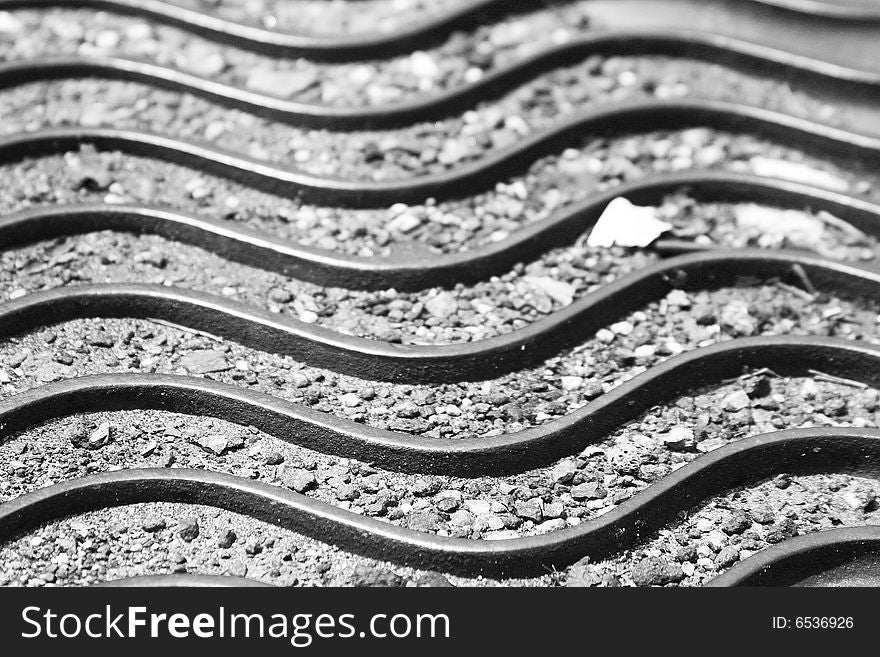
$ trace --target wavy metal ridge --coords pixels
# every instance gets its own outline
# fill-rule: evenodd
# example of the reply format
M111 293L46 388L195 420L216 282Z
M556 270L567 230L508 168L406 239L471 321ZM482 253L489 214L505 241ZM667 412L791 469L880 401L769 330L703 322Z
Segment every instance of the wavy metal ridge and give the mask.
M102 317L153 318L212 333L255 349L291 356L310 365L368 379L412 383L429 383L485 380L541 362L581 342L602 327L651 302L661 299L674 287L709 289L736 284L738 277L777 278L800 282L794 266L800 267L817 289L863 296L880 296L880 270L831 260L807 253L747 249L700 252L673 257L628 274L583 296L569 306L513 331L477 341L436 345L397 344L348 335L216 295L165 286L136 284L103 284L66 286L35 292L0 304L0 337L10 337L29 330L76 319Z
M482 191L526 168L538 158L560 149L586 134L619 135L702 126L723 130L742 131L772 138L800 149L819 151L824 155L858 157L868 164L880 164L880 137L834 128L779 112L722 101L686 100L663 101L648 100L602 105L578 113L509 147L496 150L476 161L462 164L449 171L380 182L349 180L317 175L292 168L285 168L240 154L213 148L207 145L144 132L106 128L52 128L0 138L0 164L9 164L25 158L59 154L89 144L101 151L122 151L130 155L153 157L231 179L264 191L313 203L347 207L383 207L396 203L419 203L428 198L443 199L462 196Z
M485 15L496 19L523 9L522 3L515 0L474 0L387 34L366 34L342 36L324 36L284 33L242 24L159 0L0 0L0 10L62 8L82 9L87 8L141 17L182 29L219 42L271 56L302 57L325 61L349 61L405 54L437 43L456 30L471 29L481 24ZM791 22L809 25L813 19L831 20L843 26L865 23L880 23L880 9L855 7L822 0L727 0L713 3L722 11L743 11L745 21L749 20L751 11L763 9L759 19ZM597 3L609 5L613 11L613 3Z
M744 439L701 456L603 515L575 526L539 536L487 541L442 537L403 528L357 514L282 488L234 476L196 470L174 469L149 469L108 472L49 486L0 505L0 541L6 542L45 523L94 510L147 502L170 502L207 505L242 514L371 557L415 567L425 567L466 575L484 574L494 576L536 575L567 565L587 555L597 559L619 553L635 545L680 516L681 511L725 490L757 482L779 472L802 474L837 471L876 475L880 464L880 434L877 430L829 428L782 431Z
M880 346L830 338L786 336L735 339L686 352L660 363L569 414L534 427L507 434L468 437L454 440L412 435L372 427L253 390L205 379L173 375L116 374L79 377L32 388L0 402L0 423L6 436L25 430L45 421L85 412L149 409L213 417L257 428L277 438L321 452L353 458L391 470L472 477L515 473L546 465L583 449L656 405L696 390L740 376L745 368L771 367L782 376L808 376L813 369L880 387Z
M393 288L399 291L414 291L436 286L448 287L477 282L508 271L519 262L529 262L540 253L570 244L593 225L609 202L619 196L644 205L659 204L665 196L683 189L690 197L703 202L752 203L829 212L869 235L880 237L880 206L863 198L797 183L732 172L712 171L689 171L657 175L624 183L558 211L546 219L523 226L505 239L455 254L421 254L415 259L350 256L281 239L238 223L165 208L115 204L93 204L35 207L0 217L0 249L11 248L42 240L102 230L155 234L203 248L223 257L320 285L369 290Z
M655 32L633 30L595 33L579 37L567 43L546 48L523 59L491 71L478 81L416 99L370 107L338 107L291 100L259 93L153 63L110 56L58 56L0 63L0 88L11 88L40 81L82 77L93 77L141 83L201 96L211 101L271 119L306 127L338 130L387 129L446 118L498 97L523 85L541 74L561 67L574 65L591 55L658 55L686 57L729 66L743 72L754 72L755 68L785 81L802 83L821 93L833 92L834 100L845 105L854 97L863 98L872 105L879 104L874 90L880 85L880 72L845 66L730 37L693 31Z
M707 585L714 587L745 586L880 586L880 526L867 526L826 530L792 538L770 547L733 566L726 572L710 581Z

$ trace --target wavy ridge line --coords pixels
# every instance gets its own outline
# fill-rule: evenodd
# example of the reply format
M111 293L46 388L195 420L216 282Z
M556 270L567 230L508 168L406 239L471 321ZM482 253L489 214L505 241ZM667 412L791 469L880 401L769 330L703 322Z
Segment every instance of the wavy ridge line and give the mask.
M454 254L421 254L417 257L380 258L338 254L321 248L305 246L232 222L165 208L133 205L93 204L36 207L0 217L0 250L43 240L103 230L154 234L193 245L244 264L324 286L337 286L349 289L414 291L436 286L451 287L458 283L473 283L510 270L516 263L534 260L536 254L570 244L593 225L609 202L619 196L640 204L659 204L665 196L685 188L690 197L703 202L756 202L796 209L824 210L852 224L864 233L880 238L880 206L857 196L819 189L805 184L730 172L692 171L654 176L622 184L558 211L546 219L525 225L506 239Z
M681 511L732 488L754 483L780 472L796 474L837 471L876 475L880 466L880 434L877 430L830 428L789 430L747 438L701 456L605 514L575 526L540 536L488 541L442 537L415 531L363 516L282 488L239 477L197 470L173 469L124 470L89 476L37 490L0 505L0 541L7 542L43 524L90 511L146 502L169 502L207 505L246 515L362 555L401 564L469 575L513 576L542 574L552 568L561 568L585 556L597 559L623 552L678 518Z
M406 54L426 47L447 37L455 30L472 29L482 23L482 16L499 17L522 10L522 3L515 0L473 0L409 26L397 28L392 34L374 34L339 36L323 36L283 33L238 23L158 0L1 0L0 10L60 8L82 9L87 8L141 17L182 29L219 42L273 56L302 57L322 61L349 61ZM861 8L814 0L740 0L720 5L762 6L782 19L793 20L822 18L843 24L880 23L880 9Z
M291 356L310 365L366 379L413 383L432 383L483 380L539 363L580 343L598 329L666 295L674 287L712 289L737 283L737 277L782 278L798 283L797 264L817 289L860 296L880 295L880 270L831 260L807 253L745 249L704 251L670 258L621 277L576 300L569 306L511 332L471 342L434 345L398 344L349 335L215 295L177 288L132 283L65 286L36 292L0 304L0 338L67 321L86 318L119 318L160 319L190 328L210 332L254 349Z
M39 423L79 413L147 409L211 417L254 427L279 439L325 453L352 458L394 471L473 477L516 473L546 465L583 449L658 404L741 375L744 369L769 367L782 376L808 376L813 369L880 387L880 346L831 338L787 336L736 339L697 349L669 358L572 412L541 425L511 433L448 440L379 429L250 389L201 378L174 375L130 374L93 375L56 382L22 392L0 402L0 426L7 436L30 428Z
M880 526L865 526L826 530L795 537L763 550L735 565L706 584L712 587L749 586L876 586L880 580L880 569L878 565L880 557Z
M337 107L297 101L259 93L148 62L108 56L61 56L0 63L0 89L42 81L78 77L95 77L141 83L200 96L215 102L271 119L306 127L344 130L400 128L419 122L439 120L471 108L477 104L500 96L553 69L573 65L591 55L658 55L686 57L729 66L740 71L753 73L757 66L765 74L791 82L806 83L823 92L836 91L835 100L845 104L851 96L863 97L874 104L877 95L869 93L880 85L880 73L837 64L792 53L770 46L724 36L691 31L659 32L632 30L605 32L583 36L564 44L546 48L523 59L490 72L478 81L418 99L369 107Z
M264 161L197 143L143 132L105 128L53 128L5 137L0 142L0 164L9 164L25 158L58 154L89 144L101 151L119 150L131 155L149 157L196 168L203 172L221 176L277 195L300 199L305 202L357 208L386 207L394 203L419 203L428 198L442 199L459 197L482 191L526 168L536 160L586 133L619 135L700 126L723 130L744 131L773 138L800 149L813 149L825 156L836 154L859 158L870 164L876 164L880 158L880 138L827 126L779 112L723 101L685 100L663 101L647 100L603 105L580 112L509 147L494 151L477 160L444 172L380 182L349 180L312 174L293 168L283 168Z

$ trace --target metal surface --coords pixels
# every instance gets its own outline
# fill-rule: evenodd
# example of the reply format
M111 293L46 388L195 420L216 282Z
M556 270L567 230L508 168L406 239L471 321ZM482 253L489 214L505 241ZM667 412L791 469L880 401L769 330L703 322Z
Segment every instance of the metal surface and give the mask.
M733 487L751 484L777 473L847 472L876 475L880 466L880 430L829 428L789 430L743 439L698 458L603 515L575 526L540 536L484 541L443 537L403 528L360 515L282 488L231 475L195 470L163 468L109 472L52 485L19 497L0 506L0 540L7 541L48 522L97 509L147 502L170 502L200 504L233 511L358 553L396 563L470 575L539 575L551 569L563 567L587 555L597 559L619 553L639 543L679 517L680 512Z
M559 210L547 218L521 227L505 239L455 254L421 254L410 259L352 256L298 244L249 228L241 223L194 215L166 208L102 204L34 207L0 218L0 249L8 249L41 240L101 230L156 234L203 248L223 257L321 285L374 290L393 288L400 291L473 283L510 270L517 262L526 262L551 249L571 244L594 224L609 202L620 195L638 204L658 205L666 195L683 190L696 201L729 203L754 202L794 209L829 212L869 235L880 237L880 206L862 198L796 183L725 171L688 171L658 175L625 183Z
M263 191L312 203L343 207L385 207L394 203L419 203L430 197L439 200L460 197L485 190L525 169L540 157L559 150L588 134L617 136L661 130L703 126L764 136L799 149L843 157L857 158L867 166L876 166L880 161L880 137L832 127L779 112L741 104L706 100L644 100L603 104L580 111L553 126L526 137L509 147L492 151L478 160L462 164L448 171L379 182L340 179L288 168L204 144L143 132L105 128L50 128L0 138L0 165L17 162L25 158L59 154L88 144L100 151L118 151L197 168L202 172L227 178Z
M156 318L230 339L252 348L291 356L308 364L374 380L416 383L482 380L535 365L583 341L600 328L653 301L661 300L673 288L712 289L733 284L743 275L759 279L777 278L798 283L797 265L818 290L880 298L880 270L826 259L809 253L744 249L707 251L673 257L635 271L578 298L571 305L508 333L470 342L435 345L399 344L347 335L217 295L158 285L128 284L71 285L36 292L0 304L0 337L11 337L22 332L73 319L103 317Z
M880 527L869 526L821 531L790 539L762 551L735 565L723 574L710 581L708 585L716 587L737 586L873 586L880 586Z
M110 57L61 57L0 64L0 88L43 80L89 76L139 82L203 96L215 102L292 124L340 130L395 127L443 118L499 96L544 72L577 63L590 55L677 55L777 77L842 110L846 130L745 104L703 100L646 100L586 107L549 128L453 170L378 183L320 176L170 137L108 128L55 128L0 138L0 165L62 152L86 145L169 161L309 203L361 208L456 198L483 191L587 135L613 136L697 126L754 134L819 155L852 158L870 168L880 163L880 8L849 0L591 0L586 6L591 32L495 70L477 82L395 105L338 108L275 98L153 64ZM48 522L88 511L143 502L199 503L238 512L380 560L469 575L538 575L586 556L599 560L635 546L712 496L777 475L843 472L877 477L880 472L880 429L793 429L744 439L701 456L599 517L547 535L495 541L455 539L404 529L278 487L218 473L177 469L128 470L90 476L40 489L0 505L0 540L9 540ZM523 472L577 452L660 403L740 375L745 368L769 367L781 375L807 375L813 369L880 387L880 345L826 338L789 336L736 339L672 357L566 416L520 432L447 441L376 429L255 391L199 378L130 374L83 377L42 386L0 401L0 430L5 437L78 412L154 409L219 418L256 427L282 440L394 470L470 477ZM805 274L818 290L880 298L880 271L804 253L720 249L677 256L635 272L582 297L570 306L515 332L470 343L433 346L400 345L352 337L209 294L147 285L90 285L42 291L0 305L0 340L58 322L87 317L157 318L215 333L253 348L288 354L313 365L367 378L419 383L486 379L540 363L677 286L705 290L734 283L739 275L799 281ZM525 227L505 240L458 254L402 259L364 259L303 247L224 221L159 208L102 205L29 209L0 219L0 249L67 235L107 229L153 233L206 248L218 255L320 284L366 289L412 290L480 281L549 249L570 243L592 225L610 200L618 196L649 205L684 187L697 201L750 202L831 212L871 235L880 236L880 206L854 196L730 172L686 172L626 183ZM524 7L514 0L477 0L394 32L337 38L287 34L239 24L156 0L0 0L0 10L60 7L98 9L139 16L264 54L346 61L403 54ZM833 530L793 539L753 556L712 582L713 586L749 584L842 585L880 582L880 528ZM109 586L172 586L257 585L247 580L184 574L109 582ZM667 250L689 250L689 244L670 244Z
M548 464L579 451L658 404L740 375L745 368L771 367L780 375L807 376L814 369L880 387L880 346L860 342L820 337L781 336L736 339L682 353L653 367L565 416L514 433L449 440L412 435L368 426L249 389L200 378L167 375L117 374L79 377L34 388L0 401L0 423L7 436L45 421L77 413L137 409L152 409L219 418L255 427L275 437L322 452L346 456L396 471L432 473L470 477L515 473Z
M824 96L845 107L854 102L879 110L880 106L877 90L880 85L880 69L860 68L830 63L820 58L793 54L766 44L704 32L684 31L613 30L578 36L568 43L545 48L536 53L490 71L477 81L411 100L368 107L341 107L290 100L259 93L153 63L109 56L76 56L50 57L0 63L0 89L39 81L79 77L93 77L137 82L201 96L212 101L268 118L301 126L338 130L385 129L445 118L500 96L553 69L574 65L590 56L653 55L690 58L723 65L749 73L760 72L792 84L802 85L815 95Z
M447 37L455 30L473 28L484 22L488 15L496 20L504 15L525 10L521 0L472 0L387 34L371 34L340 37L284 33L238 23L159 0L0 0L0 10L64 7L78 9L89 8L137 16L184 29L201 36L268 55L306 58L328 61L347 61L405 54L431 45ZM683 23L693 23L695 19L750 35L800 34L802 46L826 54L834 36L828 22L832 22L834 30L844 32L848 41L870 41L870 26L880 23L880 9L824 0L666 0L661 3L654 0L593 0L595 19L601 25L615 18L661 29L676 29Z

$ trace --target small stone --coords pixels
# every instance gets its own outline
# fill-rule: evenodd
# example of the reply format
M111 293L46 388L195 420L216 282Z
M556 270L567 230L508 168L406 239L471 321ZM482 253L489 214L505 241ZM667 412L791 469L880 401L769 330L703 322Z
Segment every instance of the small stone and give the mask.
M57 363L47 363L37 368L34 373L35 378L42 383L47 383L59 380L63 378L68 378L71 373L71 368Z
M406 401L399 404L396 408L396 412L399 417L407 419L415 418L419 416L419 408L411 402Z
M407 523L410 528L418 531L431 532L436 532L439 528L439 524L441 520L439 516L436 512L428 510L411 511L407 518Z
M876 495L870 490L866 488L861 488L856 490L849 490L843 493L841 497L845 504L852 510L859 510L864 511L874 506L876 499Z
M230 370L231 366L223 353L213 350L198 350L185 354L179 361L179 365L192 373L199 374L203 374Z
M678 563L673 563L659 557L648 557L643 559L634 565L631 571L631 575L634 582L637 586L662 586L671 583L677 582L684 578L684 573Z
M778 543L794 536L797 534L797 526L791 518L785 518L771 527L766 536L767 543Z
M489 502L482 500L464 500L463 504L474 516L484 516L491 513L491 505Z
M692 306L690 299L685 291L680 289L673 289L667 294L666 299L667 303L671 306L675 306L684 309Z
M24 25L21 21L8 11L0 11L0 33L7 34L18 34L24 29Z
M620 321L622 322L617 322L610 325L609 329L615 334L623 336L628 336L633 332L634 328L633 324L628 321Z
M272 466L279 465L284 462L284 457L282 453L276 451L272 451L267 454L264 462L268 465Z
M424 51L414 51L409 58L411 71L415 76L425 78L436 78L440 73L440 68L432 56Z
M237 540L237 536L235 532L231 530L226 530L218 539L217 544L219 548L223 549L227 549L231 547L235 542Z
M217 456L221 456L227 451L228 445L227 439L224 435L214 434L209 435L199 436L194 441L205 451L211 453Z
M570 391L577 390L583 383L583 378L576 376L561 376L561 386L563 390Z
M695 443L694 432L686 427L673 427L666 434L661 434L660 438L666 448L677 451L682 451L691 448Z
M462 509L452 513L449 520L450 524L459 527L471 527L474 521L474 516L468 511Z
M144 521L141 526L144 531L150 533L154 533L166 528L166 523L164 519L157 517L152 517L154 518L149 518Z
M461 141L457 139L449 139L444 142L443 146L437 157L437 161L445 165L455 164L469 155L469 148Z
M340 401L342 405L349 408L353 408L357 406L361 403L361 399L357 394L353 393L346 393L340 397Z
M705 543L714 551L719 551L728 544L728 538L724 533L718 530L709 531L704 538Z
M544 276L527 276L522 279L533 288L542 292L554 300L563 307L568 306L573 302L575 292L575 288L571 284L548 277Z
M596 482L588 482L572 487L571 492L572 498L576 500L593 500L602 499L607 496L607 491Z
M566 459L556 465L551 472L551 479L555 482L563 484L567 484L571 482L577 471L575 463Z
M425 307L430 314L434 317L441 318L446 318L455 314L458 310L458 302L453 294L446 292L441 292L425 302Z
M411 232L420 226L422 222L420 218L413 214L408 212L404 212L390 220L386 225L386 229L392 232L408 233Z
M445 576L437 572L430 571L419 576L416 581L416 585L419 587L451 587L453 586Z
M750 517L744 511L736 510L721 524L721 530L728 534L740 534L750 528L752 524Z
M98 427L91 432L88 441L88 447L91 449L97 449L104 446L110 441L112 433L111 425L108 423L101 423Z
M308 387L311 383L307 375L301 372L295 372L291 377L291 382L295 387L299 388L303 388Z
M103 331L96 331L89 334L86 341L92 346L104 348L112 348L115 344L115 339L107 333Z
M596 337L598 341L605 343L611 343L615 338L615 334L611 330L603 328L596 332Z
M271 289L268 296L270 301L277 303L286 303L290 302L294 298L290 291L282 288L275 287Z
M410 489L413 495L422 497L436 494L441 489L441 484L434 480L426 478L418 478L413 483Z
M285 477L285 486L299 493L303 493L315 487L317 483L313 474L307 470L303 469L296 469Z
M751 504L749 507L751 516L754 521L760 524L771 524L775 519L772 509L766 504L759 503L757 504Z
M757 320L749 313L750 309L749 304L744 301L737 300L726 304L722 309L720 315L720 324L730 329L734 336L748 336L753 334L757 328Z
M188 516L180 520L178 524L178 534L185 542L190 542L199 536L200 532L199 524L197 518L192 516Z
M740 549L735 546L727 546L720 551L715 558L715 563L721 567L728 567L739 561L740 555Z
M806 379L802 384L800 389L800 393L806 400L814 399L818 396L819 392L818 386L815 381L811 379Z
M531 499L533 500L519 501L515 502L515 511L517 516L534 521L537 523L541 521L543 517L543 512L540 503L537 499Z
M722 401L722 409L726 411L735 412L748 408L750 405L750 401L746 392L742 390L738 390L725 396Z
M345 501L352 501L356 499L360 496L360 492L357 486L351 483L341 483L336 488L336 495L338 500Z
M537 525L533 528L536 534L543 534L553 532L565 528L566 524L564 520L560 518L546 520Z
M355 565L349 576L347 584L354 587L399 587L406 585L406 581L403 577L385 568L360 563Z

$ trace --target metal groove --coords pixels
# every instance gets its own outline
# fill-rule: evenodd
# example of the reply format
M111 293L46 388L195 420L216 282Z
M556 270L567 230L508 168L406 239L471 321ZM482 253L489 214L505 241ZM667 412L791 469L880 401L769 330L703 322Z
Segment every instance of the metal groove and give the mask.
M600 328L664 296L673 288L710 289L737 284L738 277L779 278L796 283L800 280L793 269L798 265L817 289L842 294L880 298L880 270L826 259L809 253L744 249L703 251L669 258L624 276L581 297L567 307L510 332L471 342L431 345L398 344L348 335L216 295L172 287L131 283L64 286L36 292L0 304L0 339L66 321L85 318L156 318L217 335L255 349L291 356L308 364L367 379L411 383L430 383L484 380L538 364L581 342Z
M876 166L880 160L880 138L827 126L779 112L741 104L706 100L647 100L606 104L579 112L506 148L496 150L478 160L460 165L449 171L380 182L349 180L317 175L292 168L285 168L243 155L180 139L137 131L106 128L53 128L9 136L0 140L0 164L11 164L25 158L59 154L89 144L101 151L118 151L196 168L205 173L222 176L270 193L300 199L305 202L357 208L385 207L394 203L419 203L428 198L457 198L482 191L526 168L538 158L558 150L587 134L620 136L634 133L702 126L766 136L796 148L817 151L823 156L834 155L859 158L868 166Z
M458 283L469 284L509 271L516 263L531 261L540 253L571 244L594 224L610 200L622 196L638 204L660 204L665 196L684 189L690 197L702 202L752 203L829 212L869 235L880 237L880 205L852 195L818 189L808 185L738 173L715 171L691 171L658 175L624 183L558 211L546 219L522 226L506 239L454 254L421 254L415 259L348 256L282 239L237 223L170 209L137 205L93 204L36 207L0 217L0 249L9 249L42 240L102 230L155 234L206 249L222 257L320 285L344 287L348 289L414 291L436 286L451 287Z
M489 541L443 537L407 529L348 511L279 487L229 475L196 470L158 468L103 473L45 487L0 505L0 541L7 542L45 523L94 510L148 502L169 502L206 505L242 514L360 554L395 563L467 575L513 576L543 574L553 568L561 568L585 556L598 559L619 553L638 544L680 516L681 511L732 488L752 484L780 472L799 474L836 471L877 476L880 465L880 431L868 429L825 428L789 430L747 438L699 457L603 515L576 526L539 536Z
M826 530L792 538L764 550L735 565L726 572L710 581L707 586L718 587L743 586L880 586L880 526L861 527Z
M0 90L41 81L80 77L93 77L147 84L180 92L198 95L215 102L271 119L305 127L344 130L400 128L414 123L438 120L461 113L481 103L498 97L553 69L574 65L592 55L654 55L684 57L725 65L743 72L754 73L755 69L790 83L802 83L819 92L833 92L835 101L845 104L854 97L862 97L872 105L879 104L875 91L880 84L880 71L859 69L791 53L769 46L720 35L683 31L669 32L615 31L582 36L564 44L546 48L521 60L491 71L478 81L412 100L369 107L338 107L285 99L255 92L149 62L108 56L59 56L0 63Z
M656 405L741 375L745 368L771 367L782 376L808 376L813 369L880 387L880 345L829 338L788 336L741 338L686 352L660 363L567 415L521 431L491 436L474 436L451 440L414 435L375 428L250 389L200 378L173 375L119 374L84 376L40 386L0 401L0 424L5 435L21 432L45 421L87 412L148 409L211 417L255 427L274 437L324 453L352 458L394 471L470 477L516 473L543 466L583 449Z
M141 17L182 29L219 42L267 55L283 57L303 57L323 61L350 61L400 55L437 44L456 30L472 29L484 23L484 16L496 20L508 14L523 10L523 4L517 0L474 0L388 34L372 34L345 36L324 36L284 33L238 23L158 0L0 0L0 10L62 8L82 9L87 8ZM797 25L821 19L843 26L880 22L880 9L847 6L832 2L812 0L728 0L714 3L723 9L743 10L746 21L758 9L763 10L757 20L774 20L791 29L786 23Z

